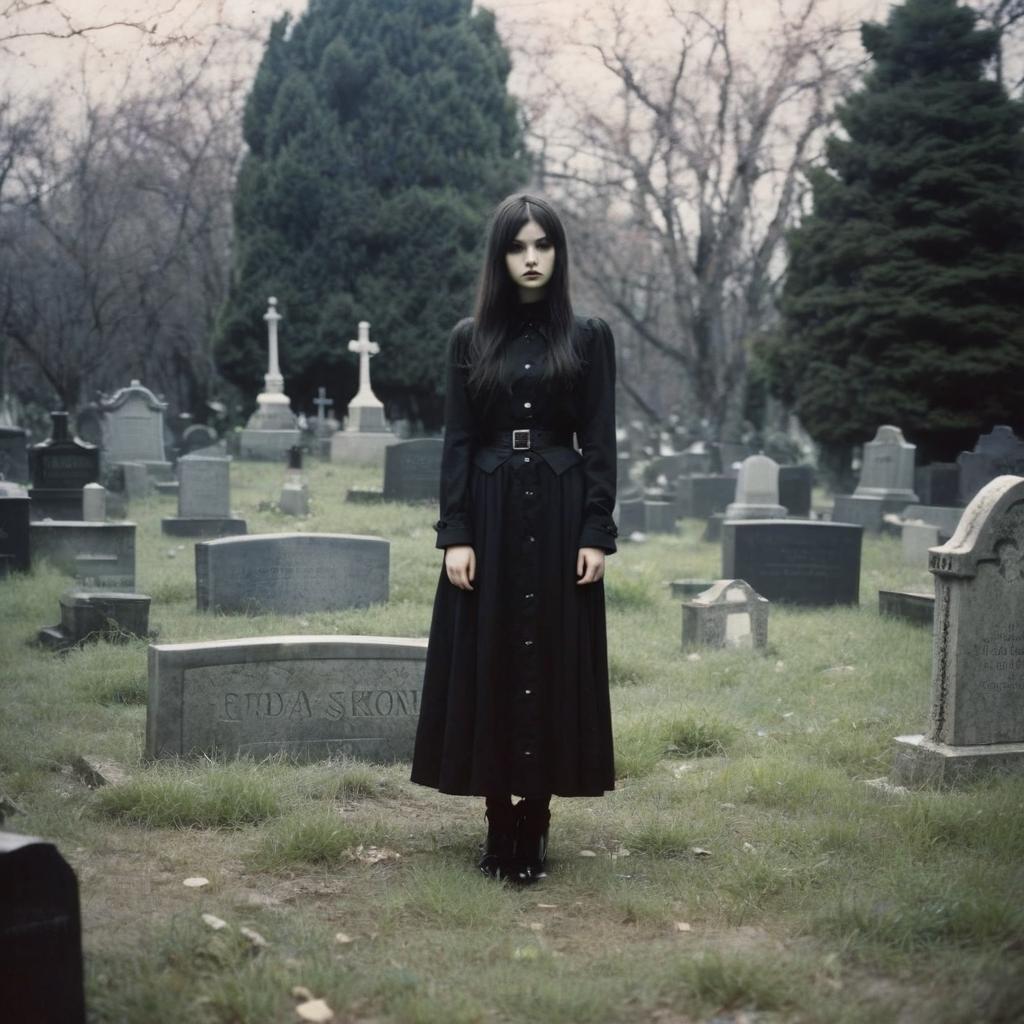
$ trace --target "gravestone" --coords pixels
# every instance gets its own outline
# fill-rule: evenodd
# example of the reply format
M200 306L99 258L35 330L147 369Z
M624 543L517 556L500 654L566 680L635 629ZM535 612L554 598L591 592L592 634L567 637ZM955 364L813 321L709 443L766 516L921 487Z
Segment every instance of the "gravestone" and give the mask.
M222 757L283 755L305 761L347 755L377 763L411 759L418 717L427 647L426 639L367 636L279 636L188 644L151 645L149 651L149 696L147 708L146 753L151 759L202 754Z
M932 667L932 700L927 734L897 737L892 778L901 785L954 784L987 772L1024 772L1024 476L1000 476L986 484L968 506L951 541L931 551L929 568L935 578L936 595Z
M903 520L916 520L936 526L939 530L939 539L943 542L953 535L963 514L963 508L957 507L942 507L919 505L908 505L900 515Z
M423 438L395 443L385 448L384 499L390 501L426 501L437 502L439 497L443 440L435 438Z
M911 592L879 590L879 615L898 618L913 624L931 628L933 624L935 600L934 594Z
M901 552L903 564L924 568L929 564L929 550L939 544L940 529L935 525L917 521L907 521L902 524L901 533Z
M172 468L165 453L164 436L164 414L168 406L138 380L132 380L128 387L120 389L108 398L99 400L103 441L102 452L104 465L115 465L122 462L141 462L154 479L166 480L171 478Z
M994 426L990 433L979 438L972 452L961 453L957 460L960 473L960 503L966 506L989 481L1001 475L1024 475L1024 441L1016 435L1011 427L1004 425Z
M649 533L663 533L668 534L675 533L676 527L676 508L674 502L669 500L645 499L643 503L644 515L644 522L643 531Z
M37 635L39 643L53 650L64 650L88 640L105 640L111 642L122 642L132 638L145 638L148 634L149 613L151 598L142 594L107 591L84 591L72 590L60 596L61 622L55 626L42 628Z
M74 577L80 587L88 588L132 591L135 585L135 542L136 524L131 522L99 523L48 521L30 523L30 558L33 565L37 565L45 559L61 572Z
M102 522L106 521L107 493L104 487L96 482L84 485L83 492L82 519L87 522Z
M815 607L858 603L861 555L862 529L857 525L795 520L725 520L722 532L722 577L743 579L768 601Z
M17 496L0 496L0 555L4 556L9 571L28 572L31 566L30 551L30 501L27 495L23 497Z
M960 467L954 463L933 463L926 466L918 467L915 471L914 488L922 504L930 506L956 506L960 504Z
M28 434L26 430L15 427L0 426L0 479L7 481L26 483L30 478L28 460Z
M788 511L779 502L779 467L775 461L765 455L750 455L740 463L735 490L735 500L726 507L725 519L761 519L784 518Z
M871 532L880 532L884 514L901 511L906 505L920 502L917 495L913 490L915 446L907 443L898 427L888 425L879 427L874 440L864 445L860 482L853 495L836 496L832 518L834 522L854 523Z
M82 516L82 490L87 483L99 481L99 449L69 437L67 412L51 412L52 437L28 449L32 484L29 494L33 519L81 520Z
M119 464L124 480L124 494L128 501L143 500L151 495L153 489L146 468L142 463L132 462L126 462Z
M348 349L359 356L359 385L356 395L350 400L344 429L338 431L331 437L330 458L332 462L366 464L383 466L386 448L395 442L396 436L387 424L384 407L373 391L370 378L370 358L380 352L380 345L369 338L370 324L366 320L358 323L358 338L349 342Z
M204 424L192 424L183 431L181 441L181 451L184 456L217 445L219 440L216 430Z
M302 449L296 446L289 450L288 460L288 468L279 501L279 509L283 514L300 517L308 516L310 511L309 492L308 485L302 474Z
M319 533L284 533L224 539L197 543L195 550L197 606L200 611L251 612L294 614L368 606L389 600L389 542L378 537Z
M693 474L679 477L675 483L676 493L676 517L696 518L705 520L716 512L724 512L735 496L736 477L719 474Z
M784 506L791 517L808 518L811 514L814 473L813 467L805 465L781 465L779 469L779 503Z
M162 531L169 536L188 537L209 537L241 535L247 533L247 524L245 520L230 513L230 458L192 454L179 459L177 468L179 480L177 517L164 517L161 522Z
M769 602L754 591L744 580L718 580L708 589L682 604L682 649L705 647L724 649L746 648L763 649L767 644Z
M76 875L54 845L36 837L0 831L0 1015L4 1021L46 1024L86 1024L79 894Z
M618 504L618 515L616 519L621 536L628 536L635 532L644 532L645 525L644 501L642 497L621 499Z

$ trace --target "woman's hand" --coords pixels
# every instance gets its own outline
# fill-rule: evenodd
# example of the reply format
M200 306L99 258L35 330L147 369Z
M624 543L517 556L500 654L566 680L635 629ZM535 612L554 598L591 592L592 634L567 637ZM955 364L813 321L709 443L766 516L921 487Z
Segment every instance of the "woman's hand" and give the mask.
M576 585L592 583L602 579L604 575L604 569L606 553L602 549L589 547L579 548L577 560L576 573L579 578Z
M466 590L473 590L471 583L475 577L476 566L475 551L471 545L450 545L445 550L444 564L448 578L453 585Z

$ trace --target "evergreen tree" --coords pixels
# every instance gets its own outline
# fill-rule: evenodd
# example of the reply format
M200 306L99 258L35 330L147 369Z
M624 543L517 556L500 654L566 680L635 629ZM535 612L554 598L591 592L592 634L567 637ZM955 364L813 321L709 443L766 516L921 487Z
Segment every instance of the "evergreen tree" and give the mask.
M861 90L850 96L836 113L847 137L831 137L827 144L827 167L812 172L813 212L791 233L789 270L782 303L783 327L767 354L774 387L793 407L812 436L836 457L871 437L880 423L896 423L919 447L919 458L952 458L994 423L1021 423L1024 406L1024 159L1021 132L1024 110L984 73L997 47L996 33L975 28L976 14L954 0L909 0L891 11L886 24L863 24L862 41L874 62Z
M523 183L528 173L516 107L504 88L511 65L489 10L471 11L471 0L314 0L290 31L287 16L274 24L244 112L244 132L249 151L240 170L235 198L236 264L230 294L217 328L218 363L224 375L252 398L260 389L267 364L263 315L268 295L276 295L283 315L281 361L290 397L307 406L318 385L325 384L340 409L357 388L358 360L347 348L361 319L372 321L371 337L382 345L372 364L374 387L392 415L412 417L436 428L442 416L444 346L453 323L469 313L487 215L497 201Z

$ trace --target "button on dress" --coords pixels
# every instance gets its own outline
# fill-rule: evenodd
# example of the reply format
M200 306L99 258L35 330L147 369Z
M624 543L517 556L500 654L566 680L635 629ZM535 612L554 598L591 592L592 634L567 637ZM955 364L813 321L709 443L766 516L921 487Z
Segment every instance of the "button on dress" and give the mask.
M603 320L576 318L576 341L585 363L583 373L571 383L545 380L548 340L547 303L522 305L505 350L508 385L477 396L468 389L464 364L473 321L460 321L449 338L441 496L436 546L472 544L477 559L472 591L461 590L449 581L442 561L434 601L411 780L451 794L476 795L505 792L523 795L595 796L615 787L603 580L579 586L575 566L580 546L615 552L617 531L612 515L616 492L615 357L612 333ZM567 445L538 446L522 452L488 445L493 432L523 428L575 435L581 451Z

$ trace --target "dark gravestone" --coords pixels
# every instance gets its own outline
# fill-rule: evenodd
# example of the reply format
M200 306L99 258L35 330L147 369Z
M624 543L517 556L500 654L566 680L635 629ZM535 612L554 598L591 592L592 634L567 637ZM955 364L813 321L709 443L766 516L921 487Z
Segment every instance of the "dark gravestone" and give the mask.
M38 639L41 644L52 649L62 650L88 640L106 640L112 642L122 642L132 638L145 638L148 634L149 611L151 600L149 596L135 593L70 591L60 597L61 624L39 630Z
M998 476L1005 475L1024 476L1024 440L1018 437L1009 426L1001 425L993 428L992 432L980 437L973 451L961 453L957 461L960 471L960 504L967 505L985 485Z
M395 443L385 448L384 499L390 501L437 501L439 496L443 440L435 438L425 438Z
M79 897L76 876L54 845L37 838L0 832L0 1016L4 1021L46 1024L84 1024L85 1014Z
M8 570L27 572L30 568L30 501L27 497L0 497L0 554L8 556Z
M28 435L24 429L13 427L0 427L0 479L24 483L29 481L30 477L29 472L27 447Z
M898 618L916 625L933 627L935 601L934 594L879 590L879 615Z
M736 484L736 476L696 474L682 477L676 481L676 516L701 519L705 519L717 512L724 512L729 504L734 500Z
M856 525L792 520L752 520L748 521L727 521L723 524L722 571L723 578L743 579L767 600L806 606L822 606L858 603L862 536L862 528Z
M786 509L790 516L808 518L811 512L814 472L811 466L801 465L797 466L779 466L779 501Z
M32 485L29 495L32 501L32 519L80 520L82 516L82 491L85 485L99 480L99 450L70 437L68 430L68 413L54 411L51 415L53 425L51 438L29 448L30 470Z
M954 463L935 463L915 469L915 490L921 504L929 506L957 506L960 502L960 467Z

